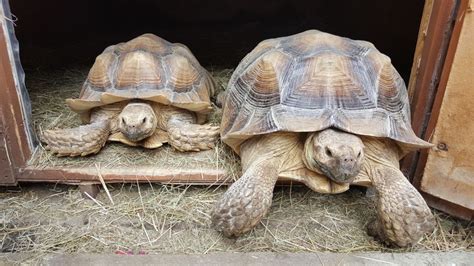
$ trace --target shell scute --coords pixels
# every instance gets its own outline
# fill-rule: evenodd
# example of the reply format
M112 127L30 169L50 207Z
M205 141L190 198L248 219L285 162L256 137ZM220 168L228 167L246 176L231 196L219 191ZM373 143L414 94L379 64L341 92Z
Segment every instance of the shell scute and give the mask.
M166 63L169 72L168 77L168 82L170 86L174 87L177 92L185 92L193 89L193 86L200 82L202 77L198 70L192 65L189 59L181 55L177 55L166 58Z
M109 70L109 65L112 64L116 57L114 54L109 52L110 53L104 53L96 57L95 63L89 72L87 79L91 85L100 91L104 91L104 88L111 85L111 80Z
M163 81L163 74L159 72L162 69L161 62L156 58L148 53L140 50L132 52L126 53L121 59L116 71L116 76L115 78L116 82L115 87L118 89L136 88L145 84L151 84L160 87Z

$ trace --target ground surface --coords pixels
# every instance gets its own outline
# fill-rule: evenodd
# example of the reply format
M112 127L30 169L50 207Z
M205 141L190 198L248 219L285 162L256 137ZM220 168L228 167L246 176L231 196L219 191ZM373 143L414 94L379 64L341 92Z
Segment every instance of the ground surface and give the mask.
M112 265L117 266L122 265L126 266L133 265L235 265L256 265L260 266L265 265L273 266L278 265L343 265L418 265L471 265L474 258L474 252L443 252L421 253L417 252L409 253L400 253L358 252L347 254L323 252L311 253L281 253L255 252L242 254L232 253L217 253L202 255L171 255L167 254L140 256L128 256L97 254L68 254L52 255L46 256L38 262L44 265ZM22 254L10 254L5 257L5 261L14 262L22 261L25 256Z
M1 252L33 252L38 256L61 253L118 253L145 254L168 253L203 254L228 251L237 252L292 252L315 251L351 252L362 251L388 251L392 252L441 250L445 251L474 250L474 225L450 217L440 212L435 212L437 223L436 230L410 249L389 248L374 240L366 234L366 225L374 216L373 198L366 197L364 191L356 188L339 195L325 195L313 192L305 187L286 187L276 188L270 213L253 231L237 239L227 239L210 227L210 213L214 203L225 191L225 187L180 187L155 184L118 184L108 186L114 205L103 191L99 194L96 202L83 198L75 186L47 184L24 184L17 188L4 189L0 195L0 211L2 215L0 225Z

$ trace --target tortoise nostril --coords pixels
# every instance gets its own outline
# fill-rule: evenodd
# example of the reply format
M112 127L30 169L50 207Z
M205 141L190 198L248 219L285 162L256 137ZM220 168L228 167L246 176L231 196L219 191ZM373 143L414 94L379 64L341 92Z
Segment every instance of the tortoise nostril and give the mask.
M332 157L333 155L329 148L327 146L325 150L327 156Z

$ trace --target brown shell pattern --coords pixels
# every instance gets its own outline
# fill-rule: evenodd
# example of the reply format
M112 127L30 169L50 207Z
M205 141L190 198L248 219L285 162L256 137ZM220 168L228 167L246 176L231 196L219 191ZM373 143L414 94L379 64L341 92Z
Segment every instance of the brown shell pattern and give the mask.
M104 88L111 85L111 80L109 79L109 75L104 75L104 73L107 73L109 65L113 62L115 58L113 54L111 53L100 54L96 59L96 62L91 69L89 73L88 78L89 82L94 86L100 88Z
M221 125L221 135L223 140L238 152L241 143L252 136L280 131L299 132L313 132L332 127L356 134L378 137L386 137L391 138L408 148L426 147L430 145L417 137L411 128L409 104L405 84L388 57L382 54L369 42L352 40L314 30L310 30L296 35L263 41L243 59L235 71L228 85L228 95L224 104L223 117Z
M185 92L192 88L195 84L199 82L201 78L199 72L197 72L193 66L186 57L178 55L171 57L167 58L167 64L169 73L169 77L168 81L171 85L171 86L175 87L177 92Z
M162 77L163 75L160 70L162 69L160 62L156 57L151 56L146 52L139 50L124 54L120 59L116 74L116 83L115 85L117 89L126 89L130 87L136 88L146 84L153 84L158 87L162 87Z
M84 113L95 107L132 99L142 99L171 105L205 114L211 110L210 97L214 91L214 83L210 75L199 63L187 47L179 43L174 44L152 34L145 34L127 42L107 47L102 54L97 57L84 84L79 99L68 99L67 102L72 109L79 113Z

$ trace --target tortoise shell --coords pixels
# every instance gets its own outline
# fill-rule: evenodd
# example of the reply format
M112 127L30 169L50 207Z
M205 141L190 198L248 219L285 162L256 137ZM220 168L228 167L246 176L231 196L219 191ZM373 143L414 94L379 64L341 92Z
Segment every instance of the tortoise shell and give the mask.
M266 40L262 42L240 62L228 84L221 126L221 134L223 141L229 145L238 153L241 142L253 136L281 131L294 132L315 132L331 127L355 134L390 138L398 142L405 150L430 146L430 144L418 138L411 128L409 104L406 87L402 79L391 63L390 58L379 52L370 42L353 40L314 30L310 30L291 36Z
M83 86L79 99L66 99L67 103L72 110L81 114L88 113L93 108L128 100L135 99L145 100L174 106L203 114L207 113L212 109L210 100L210 96L214 93L214 83L210 75L199 63L188 48L182 44L172 43L152 34L144 34L125 43L121 43L107 47L96 59Z

